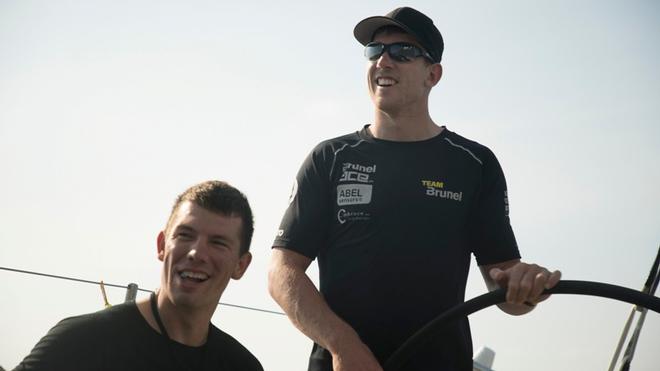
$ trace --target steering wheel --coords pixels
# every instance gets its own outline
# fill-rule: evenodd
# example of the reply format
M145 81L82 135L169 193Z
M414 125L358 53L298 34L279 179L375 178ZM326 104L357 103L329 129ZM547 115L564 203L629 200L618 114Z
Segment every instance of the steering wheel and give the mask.
M414 354L417 348L425 343L448 323L493 305L505 302L506 289L501 288L479 296L453 307L436 317L415 333L394 352L385 363L383 367L385 371L396 371ZM545 290L543 294L573 294L603 297L630 303L660 313L660 298L624 287L597 282L586 281L562 280L553 288Z

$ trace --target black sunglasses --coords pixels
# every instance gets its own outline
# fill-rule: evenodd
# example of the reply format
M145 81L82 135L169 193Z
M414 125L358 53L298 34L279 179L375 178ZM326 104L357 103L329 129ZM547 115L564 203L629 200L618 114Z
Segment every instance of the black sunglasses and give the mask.
M369 61L374 61L381 57L386 51L392 59L398 62L408 62L413 60L414 58L421 57L427 58L431 63L435 63L433 59L429 53L412 44L404 42L399 42L388 44L377 42L370 42L365 47L365 56Z

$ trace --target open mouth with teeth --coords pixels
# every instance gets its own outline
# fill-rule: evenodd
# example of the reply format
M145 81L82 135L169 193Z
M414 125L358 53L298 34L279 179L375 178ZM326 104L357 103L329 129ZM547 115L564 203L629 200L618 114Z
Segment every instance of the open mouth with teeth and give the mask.
M206 281L209 277L207 274L199 272L195 272L184 270L178 273L180 278L184 280L190 280L194 282L202 282Z
M388 87L397 84L397 81L391 78L385 77L379 77L377 78L376 79L376 84L380 87Z

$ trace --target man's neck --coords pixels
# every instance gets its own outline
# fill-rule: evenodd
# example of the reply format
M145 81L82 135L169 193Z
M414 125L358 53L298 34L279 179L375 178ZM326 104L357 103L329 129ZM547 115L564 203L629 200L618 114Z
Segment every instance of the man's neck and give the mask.
M434 123L428 114L418 115L411 115L402 113L395 115L384 112L377 109L375 113L375 117L374 124L369 127L370 132L375 138L393 141L419 141L429 139L439 134L444 129Z
M173 306L168 300L159 296L157 305L158 313L170 339L185 345L192 346L200 346L206 343L209 330L209 324L214 311L202 310L182 310ZM140 313L151 327L158 332L161 333L157 322L151 307L149 298L137 302L136 304Z

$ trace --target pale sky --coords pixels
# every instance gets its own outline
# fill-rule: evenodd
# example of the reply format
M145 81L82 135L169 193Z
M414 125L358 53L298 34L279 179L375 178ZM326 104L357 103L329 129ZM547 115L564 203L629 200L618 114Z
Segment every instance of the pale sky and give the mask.
M362 46L351 36L354 25L367 16L384 14L402 4L414 7L430 16L445 37L444 76L431 95L431 113L435 122L493 149L503 167L509 188L512 223L524 260L562 270L565 279L600 281L640 290L660 244L660 46L660 4L655 1L409 1L259 2L247 0L226 5L217 1L58 1L0 0L0 266L127 285L131 281L146 289L157 288L161 273L155 243L175 196L190 185L208 179L227 180L248 195L256 217L252 264L243 279L231 282L221 301L279 311L266 290L266 269L270 247L288 198L293 178L305 155L321 140L356 131L372 120L372 106L367 94ZM511 317L493 307L470 316L475 350L485 344L496 351L494 367L499 371L550 370L602 370L607 367L631 306L599 297L556 295L526 317ZM59 319L102 309L102 298L98 286L0 271L0 366L12 369ZM246 345L269 371L304 370L312 342L296 331L284 316L220 306L212 321ZM660 314L648 314L632 367L634 371L657 370ZM466 298L487 292L473 262ZM125 290L108 288L110 303L121 304Z

